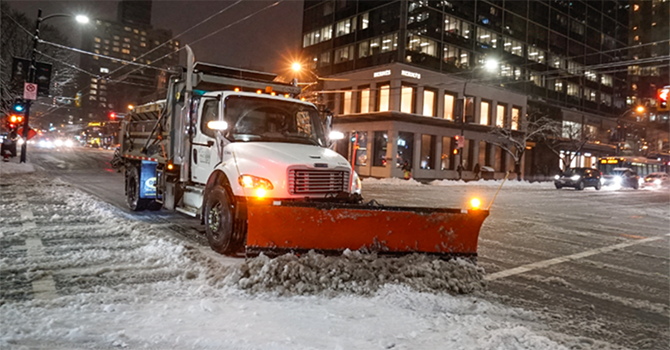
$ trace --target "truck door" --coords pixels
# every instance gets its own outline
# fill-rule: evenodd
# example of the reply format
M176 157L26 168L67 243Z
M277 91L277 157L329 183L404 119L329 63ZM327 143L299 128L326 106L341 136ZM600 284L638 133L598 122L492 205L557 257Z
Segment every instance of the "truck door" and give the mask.
M214 167L220 162L216 146L216 132L207 127L208 121L222 120L219 100L216 98L203 98L200 104L198 114L198 122L196 126L196 133L193 139L192 148L192 182L205 184Z

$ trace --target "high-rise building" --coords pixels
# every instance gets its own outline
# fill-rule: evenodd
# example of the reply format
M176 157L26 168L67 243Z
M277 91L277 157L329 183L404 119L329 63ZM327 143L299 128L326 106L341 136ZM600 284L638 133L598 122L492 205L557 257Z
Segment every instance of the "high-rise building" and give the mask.
M151 21L152 1L121 0L118 5L117 12L117 21L130 24L143 25L151 25Z
M455 178L458 165L464 165L466 178L476 163L493 170L493 177L502 177L505 171L512 170L513 159L498 147L490 131L496 127L519 128L519 120L524 116L545 115L563 124L563 142L553 143L572 166L593 166L597 156L613 154L617 118L626 110L626 50L628 43L629 6L627 1L599 0L590 1L480 0L395 0L391 1L307 0L304 6L303 33L303 54L318 76L334 78L323 81L320 97L336 114L335 125L346 131L357 130L360 137L356 161L360 174L370 176L401 176L400 165L408 160L417 178ZM549 175L558 170L560 159L550 150L531 143L527 147L523 170L526 175ZM343 143L337 149L351 158L353 146ZM466 138L465 145L454 152L455 135ZM484 69L486 61L497 62L492 73ZM571 149L573 144L579 144L579 149Z
M126 113L129 105L134 105L142 101L143 96L155 94L165 76L165 69L176 66L179 62L179 55L176 51L180 48L178 40L171 41L172 35L171 30L153 29L149 23L135 23L134 19L141 18L132 9L150 9L151 2L141 2L141 6L123 5L124 1L118 9L125 9L123 14L130 16L130 20L123 18L118 22L101 19L94 20L91 27L84 32L82 39L82 49L102 55L103 56L82 56L81 67L91 74L81 74L79 86L84 88L82 95L82 116L88 120L106 120L111 112ZM127 63L128 61L150 66L155 68L135 66Z

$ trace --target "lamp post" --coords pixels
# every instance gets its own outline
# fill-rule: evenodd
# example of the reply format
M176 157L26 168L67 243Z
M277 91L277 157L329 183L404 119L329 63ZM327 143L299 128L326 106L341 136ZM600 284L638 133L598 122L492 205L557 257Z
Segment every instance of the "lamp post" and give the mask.
M463 150L465 142L464 133L465 124L466 120L466 106L467 102L466 95L467 84L473 80L474 74L477 68L473 68L469 73L468 79L464 82L462 96L463 94L463 100L461 104L461 132L460 137L458 141L460 143L459 147L459 168L462 170L459 173L459 179L463 168ZM482 67L489 72L493 72L498 69L499 63L496 59L492 58L487 58Z
M39 41L40 28L41 22L54 17L73 17L78 23L85 24L89 21L88 17L83 15L59 14L53 14L42 18L42 10L38 8L38 12L35 31L33 39L33 48L31 52L31 58L28 77L28 83L36 84L36 63L37 45ZM31 100L26 100L25 114L24 119L22 136L24 141L21 147L21 152L20 163L26 163L27 139L29 135L29 117L31 102Z
M646 112L645 106L639 105L626 110L617 118L617 139L616 156L621 155L622 151L622 144L626 142L626 136L627 132L625 130L627 127L625 118L632 112L637 112L638 116Z

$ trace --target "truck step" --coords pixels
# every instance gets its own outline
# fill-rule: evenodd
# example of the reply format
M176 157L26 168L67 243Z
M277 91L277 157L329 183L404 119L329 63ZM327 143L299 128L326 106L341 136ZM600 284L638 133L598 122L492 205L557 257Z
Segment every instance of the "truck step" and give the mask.
M198 214L198 210L197 208L189 207L177 207L176 210L177 211L184 214L188 215L192 217L196 217Z
M188 192L202 194L204 191L204 187L200 186L194 186L188 185L190 186L185 186L185 190Z

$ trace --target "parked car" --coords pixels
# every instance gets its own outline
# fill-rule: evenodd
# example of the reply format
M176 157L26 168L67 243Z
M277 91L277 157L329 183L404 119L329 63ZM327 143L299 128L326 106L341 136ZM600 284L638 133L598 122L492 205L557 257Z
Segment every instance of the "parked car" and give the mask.
M614 168L610 174L604 176L604 185L609 186L623 187L627 187L635 189L638 189L640 185L640 176L636 172L631 169L627 168Z
M670 187L670 175L660 172L655 172L645 176L641 186L648 188L666 188Z
M578 190L582 190L586 187L593 187L599 191L602 185L601 180L602 175L598 169L588 168L571 168L559 175L555 175L555 186L558 190L564 187L572 187Z

